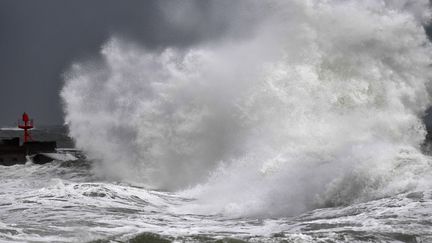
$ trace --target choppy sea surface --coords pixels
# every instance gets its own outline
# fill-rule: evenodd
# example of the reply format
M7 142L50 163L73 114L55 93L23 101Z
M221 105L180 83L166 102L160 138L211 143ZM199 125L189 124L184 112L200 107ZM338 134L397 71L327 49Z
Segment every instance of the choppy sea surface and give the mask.
M66 123L77 148L87 155L76 161L55 162L44 165L27 164L0 168L0 241L7 242L329 242L432 242L432 158L424 153L432 146L420 147L428 131L431 140L431 122L425 124L423 119L432 105L432 44L425 30L431 19L430 0L367 1L345 0L306 1L298 0L250 0L244 1L213 1L203 15L201 1L178 1L174 4L161 4L160 11L180 34L191 27L191 33L205 29L204 17L227 31L218 36L202 34L202 42L153 48L113 35L101 46L99 56L72 64L65 74L60 94ZM61 147L72 144L55 131L53 137ZM37 140L38 130L32 133Z
M103 180L94 176L90 171L91 162L84 160L70 162L55 162L43 165L30 164L0 168L0 242L244 242L425 242L432 242L432 191L405 192L395 196L344 206L318 209L293 217L269 218L232 218L221 215L178 214L175 208L192 202L195 198L185 198L169 192L149 190L133 185Z

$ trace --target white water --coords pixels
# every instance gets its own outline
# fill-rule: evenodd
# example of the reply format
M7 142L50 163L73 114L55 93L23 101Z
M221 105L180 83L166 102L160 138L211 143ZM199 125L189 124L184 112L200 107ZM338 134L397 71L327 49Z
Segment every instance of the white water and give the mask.
M85 161L63 162L56 161L45 165L31 164L1 167L0 176L0 242L127 242L138 234L146 232L174 242L215 242L228 237L251 242L411 242L430 242L432 238L432 191L406 193L364 203L358 203L344 207L337 207L313 210L301 215L289 218L283 217L265 219L247 218L233 218L221 215L184 214L176 212L179 206L195 202L172 193L155 191L110 181L102 181L90 173L88 167L91 163ZM155 242L150 240L142 240L138 242Z
M430 160L418 150L426 133L420 119L430 102L430 67L432 50L422 26L429 16L427 0L371 1L306 1L302 0L280 1L243 2L255 20L252 26L245 26L249 31L247 37L224 38L184 48L169 47L162 50L151 50L114 36L101 50L101 61L74 64L67 76L61 95L64 102L66 121L78 146L99 162L94 169L99 175L144 184L148 187L180 191L180 195L198 199L175 209L179 212L220 213L230 216L270 216L293 215L319 206L348 204L389 196L412 190L428 190L431 179Z

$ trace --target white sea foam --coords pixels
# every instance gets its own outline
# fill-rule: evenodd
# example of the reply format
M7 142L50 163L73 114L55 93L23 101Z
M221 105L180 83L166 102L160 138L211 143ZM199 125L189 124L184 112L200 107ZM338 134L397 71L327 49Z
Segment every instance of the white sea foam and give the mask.
M430 186L430 162L418 149L426 133L420 118L430 103L430 68L432 49L422 26L429 17L429 1L341 1L337 0L317 1L244 1L245 8L253 5L254 26L247 26L248 38L237 37L202 43L186 48L169 47L162 50L149 50L115 36L102 47L100 63L76 63L68 72L62 92L67 125L78 146L99 163L94 170L103 175L145 183L152 187L176 190L184 188L183 195L199 199L193 204L176 209L206 213L222 212L228 215L292 215L317 206L346 204Z
M281 217L264 219L244 218L233 218L222 215L204 215L178 212L179 206L188 206L194 201L169 192L153 191L107 181L102 181L87 171L88 161L69 162L55 162L43 165L30 164L1 167L0 175L0 242L68 242L115 241L125 242L141 233L152 233L155 238L160 237L176 242L214 241L228 237L253 242L317 242L321 241L344 242L383 241L387 242L400 240L415 239L422 242L430 242L432 227L428 220L432 215L431 191L417 191L346 206L313 210L292 218Z

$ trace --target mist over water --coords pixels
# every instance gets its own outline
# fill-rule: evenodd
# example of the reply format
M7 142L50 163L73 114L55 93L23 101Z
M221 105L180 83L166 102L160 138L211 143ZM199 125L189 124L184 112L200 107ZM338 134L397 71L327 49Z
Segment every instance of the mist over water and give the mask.
M112 37L102 48L100 61L74 64L66 76L61 95L64 102L65 119L78 146L97 162L94 169L98 173L112 179L143 183L152 188L180 191L181 195L196 198L195 202L173 210L206 213L222 213L232 216L268 216L293 215L316 207L349 204L418 189L429 189L432 176L429 158L421 154L419 149L425 135L425 129L420 118L430 103L431 57L432 49L422 26L429 17L429 1L307 1L246 1L240 4L243 14L232 18L253 18L253 22L239 21L227 32L227 36L214 42L204 42L185 48L172 47L150 50L119 37ZM233 31L244 26L245 36L230 36ZM225 5L214 5L216 13ZM175 15L178 21L189 16ZM167 8L167 15L176 8Z

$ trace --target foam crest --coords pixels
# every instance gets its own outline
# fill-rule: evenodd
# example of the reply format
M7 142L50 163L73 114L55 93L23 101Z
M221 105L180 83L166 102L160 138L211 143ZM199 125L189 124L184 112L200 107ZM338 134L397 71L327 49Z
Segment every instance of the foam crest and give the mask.
M292 215L316 206L344 204L408 190L420 185L427 187L422 179L429 175L428 159L419 152L419 145L425 137L425 131L420 118L429 105L431 47L422 25L429 15L427 1L292 1L250 2L259 7L252 37L221 40L180 49L172 47L157 51L149 50L119 38L112 38L101 50L102 61L93 66L86 63L75 64L68 74L61 94L65 105L66 121L77 144L99 163L96 170L105 175L132 181L144 182L153 187L175 190L189 188L182 194L198 198L197 204L182 209L206 213L222 212L232 215ZM401 168L412 170L409 174L400 172Z

